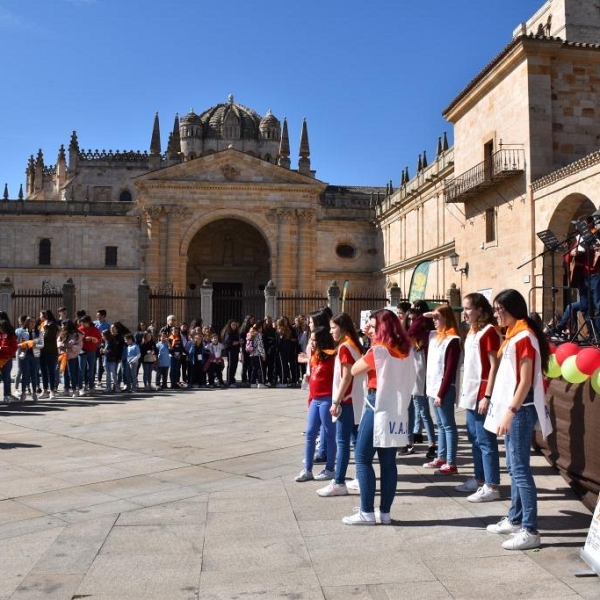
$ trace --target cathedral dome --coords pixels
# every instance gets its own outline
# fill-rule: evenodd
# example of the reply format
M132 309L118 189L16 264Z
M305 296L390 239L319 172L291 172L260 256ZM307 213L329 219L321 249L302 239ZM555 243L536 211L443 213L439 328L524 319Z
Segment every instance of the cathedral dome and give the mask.
M260 115L251 109L235 102L232 95L230 95L227 103L218 104L203 112L200 116L201 121L203 125L205 139L257 139L261 120Z

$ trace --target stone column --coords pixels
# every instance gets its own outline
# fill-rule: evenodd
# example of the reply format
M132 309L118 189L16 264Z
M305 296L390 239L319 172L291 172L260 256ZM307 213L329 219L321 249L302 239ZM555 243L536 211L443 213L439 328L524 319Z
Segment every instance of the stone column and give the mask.
M63 305L66 307L68 315L74 315L76 311L76 292L75 285L72 278L68 278L64 284L62 288L63 298Z
M451 283L450 287L447 291L446 297L451 307L456 308L461 306L461 300L460 291L457 287L455 283Z
M138 287L138 322L144 322L148 323L151 316L149 313L149 305L150 287L146 279L142 279Z
M328 305L335 316L340 310L340 289L336 281L332 280L328 289L327 288Z
M12 303L12 295L14 292L14 286L10 278L8 276L3 279L0 283L0 309L6 312L12 323L16 319L14 319Z
M264 293L265 299L265 316L270 316L274 319L278 317L277 310L277 288L273 281L274 280L269 280L265 287Z
M167 240L164 227L166 221L161 206L142 206L142 217L146 222L146 243L142 245L146 248L146 252L142 262L144 268L143 273L145 277L154 286L158 286L163 283L162 276L164 266L162 261L166 260L166 248Z
M304 209L297 209L296 212L298 223L297 249L298 248L296 263L296 281L299 290L306 291L314 286L313 283L314 265L313 256L313 246L310 240L310 231L314 213L310 210Z
M290 242L297 237L293 227L296 223L296 215L294 210L290 209L277 209L278 229L278 237L277 241L278 253L278 257L277 280L280 288L286 290L296 289L296 270L294 262L295 258L292 252L293 244Z
M181 223L186 216L188 211L185 207L172 206L165 209L167 217L166 230L165 269L163 275L164 279L164 283L173 283L174 289L181 289L185 288L185 277L182 278L179 252Z
M201 286L201 318L204 325L208 325L212 324L213 304L213 288L211 282L205 278Z
M390 307L395 308L397 307L401 299L401 290L397 283L394 282L391 287L387 291L387 296Z

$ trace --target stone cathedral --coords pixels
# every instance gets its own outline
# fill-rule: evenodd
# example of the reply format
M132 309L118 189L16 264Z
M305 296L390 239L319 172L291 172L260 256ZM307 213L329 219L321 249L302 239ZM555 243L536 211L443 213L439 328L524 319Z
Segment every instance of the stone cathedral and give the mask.
M34 288L49 280L58 285L70 276L77 287L77 305L94 311L99 303L131 324L136 319L137 286L142 279L155 289L196 290L207 279L215 286L227 286L242 290L261 290L272 279L280 290L301 292L324 291L332 280L352 279L354 290L370 290L383 284L379 234L373 222L375 197L386 189L332 186L317 179L311 164L307 122L301 124L297 168L292 168L287 120L280 121L269 109L264 116L230 98L198 114L192 110L181 118L176 115L164 153L162 149L159 116L155 115L148 151L81 150L77 133L73 131L67 150L61 145L55 164L47 164L42 150L30 157L26 171L26 186L23 202L0 202L3 213L0 247L0 275L10 277L16 288ZM22 239L35 241L24 245Z

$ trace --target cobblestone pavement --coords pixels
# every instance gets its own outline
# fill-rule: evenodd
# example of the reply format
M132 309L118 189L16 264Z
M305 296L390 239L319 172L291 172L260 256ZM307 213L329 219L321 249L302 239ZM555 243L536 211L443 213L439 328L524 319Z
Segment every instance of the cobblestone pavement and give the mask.
M463 425L460 426L459 476L438 476L423 468L425 445L418 454L399 458L399 488L392 512L392 526L350 527L340 522L358 503L358 495L322 499L315 494L322 482L294 483L293 478L301 469L306 392L286 389L233 389L181 391L57 400L0 407L0 600L43 599L145 600L247 598L327 599L542 598L600 598L598 578L576 578L572 571L587 568L579 557L592 514L576 499L562 478L538 455L533 460L539 498L542 549L512 552L501 549L502 536L486 533L485 527L506 514L508 501L473 504L453 487L473 474ZM508 476L503 472L502 497L508 497Z

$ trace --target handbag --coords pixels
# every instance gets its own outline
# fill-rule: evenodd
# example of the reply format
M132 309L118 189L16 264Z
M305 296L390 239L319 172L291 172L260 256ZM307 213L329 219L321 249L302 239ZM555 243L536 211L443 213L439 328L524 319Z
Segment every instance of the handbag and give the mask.
M143 358L143 362L146 363L152 363L156 362L157 357L155 353L151 351L151 352L146 353Z

